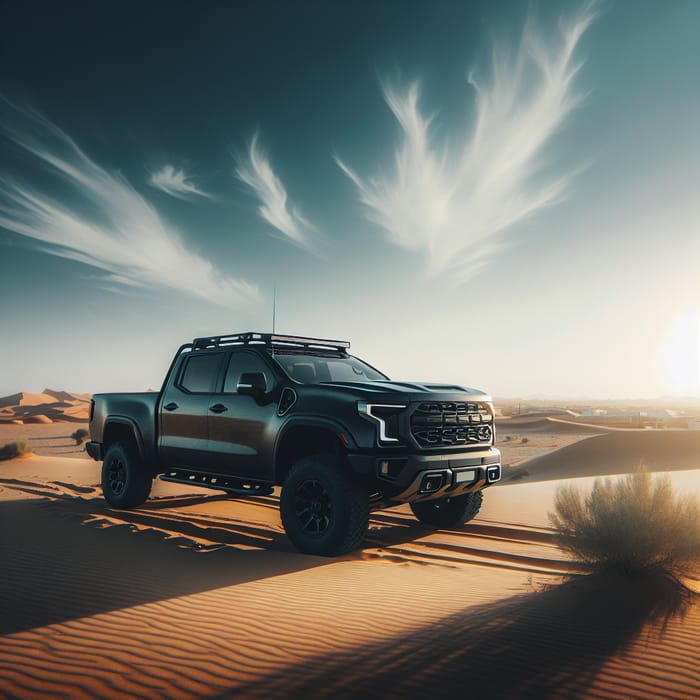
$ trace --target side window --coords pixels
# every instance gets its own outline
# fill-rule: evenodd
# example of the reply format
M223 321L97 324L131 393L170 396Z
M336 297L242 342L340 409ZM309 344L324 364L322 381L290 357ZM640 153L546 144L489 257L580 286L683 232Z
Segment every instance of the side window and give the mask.
M219 354L194 355L188 358L179 382L180 386L189 392L198 393L208 393L214 391L215 385L223 355Z
M236 393L239 380L241 375L245 373L261 372L265 375L267 391L272 388L273 380L272 374L267 366L258 356L251 352L239 351L231 354L227 371L224 383L224 393Z

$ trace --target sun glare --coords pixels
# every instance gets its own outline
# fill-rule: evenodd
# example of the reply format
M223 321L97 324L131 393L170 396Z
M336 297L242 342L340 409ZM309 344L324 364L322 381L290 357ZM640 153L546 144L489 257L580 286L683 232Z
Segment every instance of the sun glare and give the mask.
M674 390L685 394L698 393L700 389L700 315L695 309L688 312L678 320L671 334L666 347L664 358L667 380Z

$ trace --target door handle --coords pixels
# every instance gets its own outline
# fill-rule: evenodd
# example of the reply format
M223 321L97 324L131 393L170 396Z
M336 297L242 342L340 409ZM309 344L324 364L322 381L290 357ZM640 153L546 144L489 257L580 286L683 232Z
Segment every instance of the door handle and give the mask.
M210 406L209 410L217 414L225 412L228 410L227 407L220 403Z
M172 411L178 408L178 404L175 403L175 402L171 402L164 406L163 407L165 410Z

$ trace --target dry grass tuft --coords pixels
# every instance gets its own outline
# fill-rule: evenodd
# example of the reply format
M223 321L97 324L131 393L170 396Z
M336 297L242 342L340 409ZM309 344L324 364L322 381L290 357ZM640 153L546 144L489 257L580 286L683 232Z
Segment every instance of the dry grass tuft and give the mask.
M0 461L7 460L27 455L32 453L31 445L25 440L18 440L18 441L7 443L2 447L0 449Z
M84 428L80 428L71 434L71 438L75 440L76 445L80 445L88 439L89 435L88 431Z
M590 494L584 498L574 486L563 486L558 490L555 500L555 512L550 514L550 520L558 534L558 545L596 570L620 573L633 577L660 571L680 582L683 578L700 576L700 504L693 497L676 495L668 476L658 476L653 479L649 471L641 470L616 481L597 479Z

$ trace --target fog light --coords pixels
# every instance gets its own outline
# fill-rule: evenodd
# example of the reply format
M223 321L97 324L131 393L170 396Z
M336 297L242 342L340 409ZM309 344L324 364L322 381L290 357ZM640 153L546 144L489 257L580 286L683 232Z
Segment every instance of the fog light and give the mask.
M386 459L378 460L376 464L377 473L380 477L388 479L395 479L400 475L407 463L407 459L400 458L402 459Z
M435 474L428 474L423 477L419 492L422 493L432 493L438 491L442 486L444 482L444 473L437 473Z

